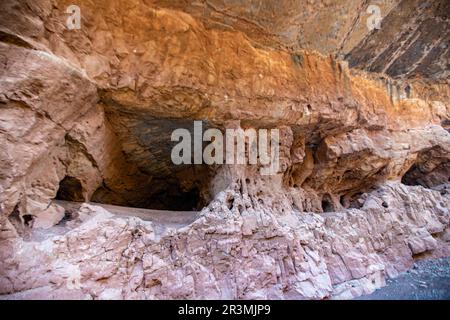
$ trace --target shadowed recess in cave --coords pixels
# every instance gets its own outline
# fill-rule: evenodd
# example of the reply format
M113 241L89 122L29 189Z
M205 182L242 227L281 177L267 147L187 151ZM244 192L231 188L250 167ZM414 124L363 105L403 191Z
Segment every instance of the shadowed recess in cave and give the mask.
M57 192L56 199L61 200L78 202L82 202L85 200L83 196L82 185L79 179L70 176L66 176L60 183L59 188Z
M212 177L214 168L212 166L197 164L185 164L175 165L171 159L172 148L181 141L172 141L172 133L178 129L187 129L191 136L191 153L194 149L194 121L199 119L186 119L156 118L150 115L118 105L108 99L104 99L107 118L112 130L119 141L128 171L124 173L125 168L121 167L119 174L104 180L89 199L97 203L148 209L178 211L196 211L202 209L210 200L209 184ZM206 130L212 126L207 121L202 120L202 129ZM194 162L192 153L190 163Z
M404 175L401 180L403 184L411 186L422 186L426 188L432 188L437 186L442 185L450 181L450 161L443 161L440 163L434 163L427 158L425 158L420 162L413 165Z
M103 204L146 209L177 211L194 211L201 210L210 200L209 184L214 170L213 166L188 164L175 165L172 161L171 156L172 148L180 141L171 141L172 132L177 129L186 129L190 132L192 139L192 151L194 134L193 129L194 120L186 119L157 119L138 113L120 111L109 106L107 116L112 130L117 138L122 150L123 162L118 161L116 156L111 156L111 160L117 168L113 175L104 178L101 184L94 187L95 191L91 194L86 194L87 190L93 187L84 186L84 180L79 177L66 176L61 182L55 199L60 200L78 202L90 201ZM203 131L210 127L207 121L202 121ZM191 163L195 162L192 153Z
M327 194L323 196L322 203L322 208L323 212L332 212L334 211L334 207L331 199L329 195Z
M148 209L178 211L196 211L201 209L204 205L206 200L201 196L198 187L194 186L190 189L184 190L176 180L177 179L169 178L167 180L155 181L153 187L149 186L149 191L148 195L129 200L123 200L123 197L119 193L116 198L113 193L104 186L102 186L96 190L90 200L97 203Z

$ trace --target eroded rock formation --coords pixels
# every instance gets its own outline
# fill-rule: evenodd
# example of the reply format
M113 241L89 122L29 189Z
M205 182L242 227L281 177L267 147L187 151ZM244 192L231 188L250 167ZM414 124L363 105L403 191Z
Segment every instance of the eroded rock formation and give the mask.
M234 1L155 1L117 0L105 2L80 1L82 28L74 31L66 28L68 0L16 1L2 1L0 15L0 148L0 295L4 298L278 298L322 299L356 297L383 285L386 278L408 269L416 258L449 255L450 156L448 68L444 64L448 55L448 6L445 1L431 1L415 11L414 1L385 1L382 5L385 24L381 30L370 32L363 26L368 1L272 1L235 6ZM202 120L205 128L276 128L280 130L281 169L273 176L260 176L258 165L174 165L170 158L172 130L179 128L192 130L193 120ZM182 211L197 211L195 221L172 225L152 220L113 214L109 208L87 203L72 211L56 200L90 202L132 207L167 210L167 215L180 215ZM395 31L397 24L402 31L395 47L390 46L391 36L383 30ZM439 33L429 28L436 20L446 31ZM389 75L350 69L344 55L352 66Z

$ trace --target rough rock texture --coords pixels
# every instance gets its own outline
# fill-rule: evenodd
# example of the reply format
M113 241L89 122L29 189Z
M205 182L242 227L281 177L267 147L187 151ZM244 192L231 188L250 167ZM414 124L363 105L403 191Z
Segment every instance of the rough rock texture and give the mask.
M393 77L405 77L412 78L424 76L435 79L448 80L449 74L448 62L450 57L449 49L450 37L449 29L450 3L445 0L422 1L414 0L404 0L382 20L382 28L370 34L356 46L352 50L349 55L350 66L355 66L371 71L385 73Z
M412 265L414 256L442 248L448 256L450 247L441 244L448 239L448 228L450 197L421 187L408 187L395 183L385 184L376 191L364 195L361 208L322 214L304 213L294 210L282 213L256 201L256 197L239 192L246 183L218 194L216 200L203 210L199 218L188 226L156 236L152 223L135 218L115 218L102 208L89 205L82 207L79 217L70 222L70 227L56 235L47 234L45 240L37 241L9 240L4 243L1 255L1 292L6 299L47 297L51 298L148 299L222 298L229 299L274 299L293 298L297 299L348 298L371 292L384 284L385 276L395 276ZM289 207L289 200L272 196L278 205Z
M385 279L407 269L417 257L449 255L450 112L447 62L448 52L448 4L444 1L428 1L416 11L415 1L386 1L380 4L385 16L382 30L367 32L363 15L368 1L268 1L237 5L235 1L78 1L82 16L81 30L67 30L65 9L73 2L64 0L30 1L6 0L0 4L0 228L0 294L7 298L315 298L352 298L384 285ZM170 135L175 128L192 129L194 120L203 120L203 128L280 128L281 169L275 176L261 177L257 166L172 165ZM162 228L149 221L119 217L98 206L85 205L71 213L55 200L88 201L133 207L182 211L202 211L197 221L182 227ZM385 73L400 79L349 69L348 62L338 59L344 54L352 66ZM391 45L392 36L383 29L395 30L401 24L398 41ZM438 22L444 32L429 29ZM306 10L293 10L299 5Z

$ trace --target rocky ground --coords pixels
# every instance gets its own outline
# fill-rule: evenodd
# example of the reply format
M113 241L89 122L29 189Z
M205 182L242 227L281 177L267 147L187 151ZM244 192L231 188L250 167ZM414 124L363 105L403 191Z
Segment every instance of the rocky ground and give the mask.
M364 300L450 300L450 258L440 258L442 259L424 260L415 262L412 269L400 275L396 278L387 280L386 286L377 290L372 294L363 296L357 299Z
M148 222L129 215L129 208L117 216L100 206L84 204L66 220L44 232L33 229L24 230L23 238L11 238L0 242L0 299L38 299L44 297L55 299L296 299L349 299L370 293L385 285L386 278L393 278L412 267L417 255L448 256L450 251L449 214L450 196L421 187L407 186L397 183L386 183L376 190L361 197L361 207L336 212L308 213L287 210L289 202L276 195L271 199L266 197L263 201L272 201L271 205L266 206L239 191L246 185L236 185L217 195L216 199L200 212L195 221L182 227L161 228L161 220L157 224L151 221L155 214L150 212ZM273 206L286 206L276 211ZM120 208L112 207L115 212Z

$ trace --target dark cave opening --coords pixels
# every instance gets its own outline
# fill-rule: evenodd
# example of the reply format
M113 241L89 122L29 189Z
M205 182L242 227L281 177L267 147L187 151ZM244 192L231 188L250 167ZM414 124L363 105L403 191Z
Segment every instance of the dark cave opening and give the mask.
M211 199L210 189L211 173L210 169L206 166L186 166L176 171L174 170L165 175L152 176L149 172L146 179L142 180L142 176L138 177L131 176L131 183L125 186L117 183L117 180L109 184L105 180L90 197L91 202L102 204L144 209L174 211L198 211L205 207ZM132 180L135 178L140 180Z
M423 186L421 187L432 189L447 183L450 179L450 162L446 157L446 152L443 148L439 146L420 152L417 156L415 163L406 171L402 177L401 182L406 185L411 186Z
M341 195L339 199L340 205L341 203L342 208L348 208L349 204L349 202L347 198L346 199L345 195Z
M22 217L25 225L30 227L31 226L34 219L35 218L31 215L23 215Z
M174 184L154 194L145 201L145 207L158 210L183 211L196 211L200 210L203 206L203 201L200 194L199 188L195 185L192 189L186 190L182 190L179 185Z
M334 211L334 207L331 199L329 195L327 194L323 196L322 201L322 208L323 212L332 212Z
M409 186L424 185L422 181L420 179L420 171L415 164L403 175L403 176L401 180L402 183Z
M95 203L145 209L176 211L197 211L202 209L207 200L201 194L199 186L195 185L186 189L176 182L170 181L156 182L152 185L147 186L146 190L141 190L132 197L128 194L122 194L111 191L104 185L97 189L92 196L90 201Z
M83 190L82 185L80 180L74 177L69 176L65 176L63 180L60 181L59 188L56 195L55 199L58 200L70 201L77 202L81 202L85 201L83 194Z
M174 211L200 211L211 199L210 183L214 175L215 167L194 161L193 140L191 140L191 150L179 150L176 156L192 153L188 162L184 157L179 163L175 163L173 157L174 147L180 144L183 140L173 140L172 136L175 130L184 129L189 132L190 137L194 137L194 119L157 118L144 112L127 112L121 108L117 109L108 99L105 103L106 118L119 143L123 153L115 155L114 161L111 165L113 174L102 175L103 181L98 185L88 187L94 192L88 195L89 201L95 203L142 209ZM202 121L202 130L210 128L207 121ZM123 130L124 125L128 130ZM202 142L206 146L207 142Z

